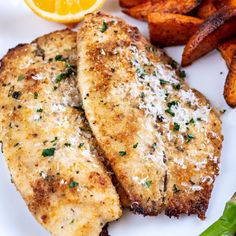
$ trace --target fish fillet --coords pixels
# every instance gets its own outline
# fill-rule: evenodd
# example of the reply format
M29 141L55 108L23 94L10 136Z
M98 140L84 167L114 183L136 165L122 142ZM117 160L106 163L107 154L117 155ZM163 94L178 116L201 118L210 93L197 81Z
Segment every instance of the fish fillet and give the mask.
M86 115L92 130L100 146L105 152L106 157L110 164L119 182L124 189L131 203L130 208L136 213L147 215L156 215L163 211L169 216L178 216L182 214L198 214L199 218L204 218L208 205L215 178L218 173L218 167L223 137L221 133L221 121L209 102L198 92L190 88L184 81L184 73L176 68L176 64L160 50L153 47L139 32L136 27L131 27L122 20L102 13L98 13L87 16L78 34L78 86L81 93Z
M100 161L102 157L85 118L75 80L77 51L76 46L76 33L69 30L63 30L39 38L30 44L20 45L8 52L1 62L0 77L0 139L3 143L4 155L11 173L12 179L37 221L55 236L98 236L106 223L118 219L121 214L119 198L109 176Z

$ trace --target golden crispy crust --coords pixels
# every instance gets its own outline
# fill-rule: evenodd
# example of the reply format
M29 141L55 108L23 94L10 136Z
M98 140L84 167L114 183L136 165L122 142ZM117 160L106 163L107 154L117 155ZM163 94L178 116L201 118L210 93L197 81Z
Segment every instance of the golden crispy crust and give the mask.
M40 37L30 44L20 45L10 50L1 62L0 77L0 139L3 143L3 151L14 182L35 218L49 231L56 236L86 236L98 236L106 223L118 219L121 213L119 198L108 174L99 160L103 158L99 153L96 142L89 128L81 106L81 99L78 92L75 79L76 71L76 33L69 30L62 30Z
M118 179L130 201L130 208L136 213L147 215L156 215L165 210L169 216L177 216L182 213L191 214L198 214L199 218L204 218L215 177L218 173L218 166L222 141L221 128L221 121L206 99L198 92L190 89L180 77L183 76L183 72L173 70L170 65L176 68L176 64L161 51L152 47L135 27L131 27L118 18L99 13L87 16L78 36L78 84L82 97L86 115L95 136ZM101 30L105 23L105 29Z

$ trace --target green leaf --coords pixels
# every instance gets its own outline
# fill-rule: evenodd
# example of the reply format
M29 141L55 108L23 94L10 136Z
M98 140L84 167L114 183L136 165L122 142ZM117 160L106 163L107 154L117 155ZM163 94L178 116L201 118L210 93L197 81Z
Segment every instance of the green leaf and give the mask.
M38 111L36 112L42 113L44 111L42 110L44 109L40 108L36 110Z
M133 146L134 150L136 147L137 149L138 143L134 144Z

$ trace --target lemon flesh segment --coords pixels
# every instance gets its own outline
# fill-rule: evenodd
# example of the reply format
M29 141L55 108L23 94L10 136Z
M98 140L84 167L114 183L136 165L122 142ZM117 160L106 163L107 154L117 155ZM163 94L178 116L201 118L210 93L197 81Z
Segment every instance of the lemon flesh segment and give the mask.
M36 14L45 19L51 21L63 23L77 23L83 19L85 14L91 13L96 11L100 9L102 7L106 0L24 0L26 3Z

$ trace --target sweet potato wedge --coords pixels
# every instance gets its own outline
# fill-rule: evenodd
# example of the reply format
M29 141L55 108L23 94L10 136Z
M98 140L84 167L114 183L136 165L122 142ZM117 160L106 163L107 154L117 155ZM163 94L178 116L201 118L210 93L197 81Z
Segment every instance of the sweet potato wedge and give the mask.
M216 0L204 0L202 4L200 4L197 10L196 15L198 17L202 19L206 19L207 18L216 12L217 10L214 4L214 1Z
M168 13L185 14L191 11L198 6L201 2L201 0L150 0L150 1L125 10L123 12L137 19L142 20L147 20L148 16L149 13L156 12Z
M126 8L130 8L146 2L148 2L148 0L119 0L119 3L121 7Z
M236 34L236 7L224 7L210 17L204 22L190 39L186 45L182 57L182 66L186 66L192 64L196 60L214 49L224 40L226 40L235 34Z
M151 42L160 46L168 46L181 45L186 44L189 39L195 32L203 21L203 20L194 17L177 14L165 13L159 13L155 12L157 13L150 13L148 17L148 18L150 37Z
M229 72L229 73L226 79L224 90L224 96L226 101L228 105L232 107L236 107L236 52L233 57Z
M218 47L219 50L226 63L229 69L230 67L234 53L236 53L236 37L232 39L220 44Z
M236 0L215 0L214 4L217 9L224 8L222 7L229 6L236 6Z

